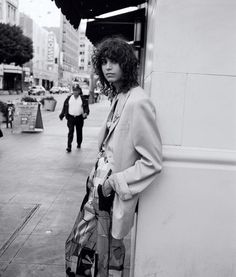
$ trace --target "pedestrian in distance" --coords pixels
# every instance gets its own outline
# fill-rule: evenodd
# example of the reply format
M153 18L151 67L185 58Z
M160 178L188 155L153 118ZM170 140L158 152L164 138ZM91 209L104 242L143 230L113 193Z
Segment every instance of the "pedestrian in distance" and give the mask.
M67 120L68 134L67 146L66 150L69 154L71 151L73 138L74 136L74 129L76 129L77 141L77 148L80 149L81 147L82 142L83 138L83 131L84 119L86 119L89 113L89 109L88 100L83 96L82 91L82 90L78 84L77 84L72 87L73 94L67 97L64 102L62 110L59 116L60 120L63 120L64 116Z
M0 114L0 138L3 137L3 133L1 129L1 124L3 120L3 117L1 111Z
M94 69L100 80L103 92L112 96L112 102L110 110L99 135L99 154L94 167L87 180L86 187L87 192L72 231L66 242L66 270L67 276L92 276L92 271L96 277L123 276L125 249L123 239L130 231L133 225L135 212L137 212L138 200L141 192L153 182L162 168L162 144L156 121L156 113L155 108L147 94L138 84L138 62L134 52L132 46L122 39L118 38L110 38L105 40L96 48L92 58Z

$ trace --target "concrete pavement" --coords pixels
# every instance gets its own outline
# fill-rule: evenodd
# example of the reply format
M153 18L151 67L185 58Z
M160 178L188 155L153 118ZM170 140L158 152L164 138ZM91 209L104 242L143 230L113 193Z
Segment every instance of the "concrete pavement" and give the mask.
M97 134L101 124L109 108L109 102L105 100L90 106L90 117L85 121L84 132L84 139L81 150L77 150L75 141L72 147L72 152L69 154L65 152L67 136L66 120L60 121L58 117L65 95L56 95L58 102L55 112L51 112L42 110L42 114L44 126L44 131L39 133L23 133L2 127L4 137L0 139L0 277L23 277L64 277L64 243L72 227L85 192L85 182L88 174L95 160L97 151Z

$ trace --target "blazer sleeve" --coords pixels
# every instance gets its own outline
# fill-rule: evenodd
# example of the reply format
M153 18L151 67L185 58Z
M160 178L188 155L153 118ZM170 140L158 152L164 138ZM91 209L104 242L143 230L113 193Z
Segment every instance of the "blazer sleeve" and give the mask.
M128 200L134 195L144 190L147 186L151 184L161 170L162 166L162 146L160 134L157 126L155 108L151 101L147 98L135 103L133 108L131 128L134 151L138 152L139 159L137 159L134 165L121 172L116 173L112 175L113 179L111 182L113 188L122 200Z

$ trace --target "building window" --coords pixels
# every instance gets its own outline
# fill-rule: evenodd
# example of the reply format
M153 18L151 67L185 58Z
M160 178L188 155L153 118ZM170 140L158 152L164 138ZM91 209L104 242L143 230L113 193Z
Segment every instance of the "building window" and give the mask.
M14 24L16 21L16 6L15 8L12 4L8 3L7 6L7 12L8 22Z
M13 19L15 23L16 21L16 9L13 9Z
M7 14L9 21L10 19L10 14L11 6L12 5L8 4L7 9Z

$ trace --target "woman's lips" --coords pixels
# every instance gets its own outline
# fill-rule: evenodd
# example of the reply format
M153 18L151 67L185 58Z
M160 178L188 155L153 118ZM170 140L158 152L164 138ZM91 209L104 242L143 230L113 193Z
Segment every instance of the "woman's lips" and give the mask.
M106 76L109 77L113 77L115 75L112 73L107 73Z

